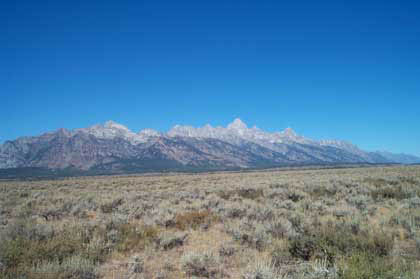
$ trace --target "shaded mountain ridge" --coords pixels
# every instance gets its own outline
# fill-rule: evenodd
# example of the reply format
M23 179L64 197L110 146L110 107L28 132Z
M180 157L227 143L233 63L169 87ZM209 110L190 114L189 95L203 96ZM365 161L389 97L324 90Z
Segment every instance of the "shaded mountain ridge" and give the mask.
M136 133L124 126L112 121L90 127L71 130L62 129L34 137L22 137L12 141L7 141L0 146L0 169L23 168L36 168L59 169L73 168L83 171L98 169L105 171L193 169L216 169L269 167L302 164L381 163L402 163L406 164L419 163L420 158L410 155L381 152L367 152L348 142L333 140L316 141L299 135L290 127L280 132L268 133L256 127L250 128L238 118L226 127L214 127L207 125L198 128L177 125L165 134L151 129L146 129Z

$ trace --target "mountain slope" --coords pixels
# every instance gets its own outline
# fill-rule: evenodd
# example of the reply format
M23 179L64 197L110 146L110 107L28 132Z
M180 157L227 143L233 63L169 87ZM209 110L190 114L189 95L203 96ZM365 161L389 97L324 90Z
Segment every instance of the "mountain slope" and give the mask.
M406 154L400 153L402 154L396 154L384 151L378 151L374 153L385 158L390 161L405 164L416 164L420 163L420 158L412 155Z
M82 171L95 170L104 172L185 169L216 169L266 167L302 164L377 163L419 163L420 158L409 155L384 152L367 152L350 143L344 141L328 140L317 141L300 136L290 128L280 132L268 133L256 127L249 128L240 119L236 119L226 127L213 127L209 125L198 128L177 125L165 134L149 129L134 133L124 126L111 121L90 127L72 130L61 129L35 137L23 137L0 145L0 169L27 168L65 169L69 168Z

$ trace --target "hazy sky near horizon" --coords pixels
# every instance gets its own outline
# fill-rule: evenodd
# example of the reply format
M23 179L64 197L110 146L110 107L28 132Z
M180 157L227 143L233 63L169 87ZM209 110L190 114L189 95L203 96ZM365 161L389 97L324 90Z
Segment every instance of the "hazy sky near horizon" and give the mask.
M367 150L384 150L420 155L420 3L416 1L247 1L97 1L23 1L4 1L0 10L0 143L26 135L36 135L63 127L69 129L89 126L111 119L137 131L146 127L164 131L176 124L225 126L237 116L249 125L272 131L291 127L304 136L316 139L328 138L348 140Z

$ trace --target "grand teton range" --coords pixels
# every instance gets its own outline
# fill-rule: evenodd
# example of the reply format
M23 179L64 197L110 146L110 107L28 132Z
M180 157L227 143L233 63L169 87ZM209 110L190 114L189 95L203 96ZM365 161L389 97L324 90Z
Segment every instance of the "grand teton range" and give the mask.
M298 135L290 127L280 132L268 133L256 127L249 128L240 119L236 119L226 127L213 127L209 125L198 128L177 125L165 134L148 128L135 134L124 126L112 121L86 128L70 130L62 129L32 137L22 137L12 141L7 141L0 146L0 169L9 169L36 168L50 170L61 170L70 169L82 172L112 173L119 172L175 170L208 170L254 168L315 164L356 164L399 163L408 164L420 162L420 158L415 156L385 152L367 152L348 142L333 140L325 140L317 141Z

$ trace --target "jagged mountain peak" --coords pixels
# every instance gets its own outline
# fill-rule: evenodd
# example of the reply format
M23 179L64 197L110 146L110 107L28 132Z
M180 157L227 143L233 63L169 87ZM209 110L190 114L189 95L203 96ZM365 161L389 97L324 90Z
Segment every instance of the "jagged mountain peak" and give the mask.
M71 133L70 131L64 128L60 128L58 129L57 129L55 133L63 134L68 135L72 134Z
M297 133L291 128L290 127L286 128L283 132L283 134L287 135L288 136L296 137L298 136Z
M106 139L112 139L119 138L127 140L133 144L135 144L146 141L143 137L133 132L125 126L116 122L110 120L102 124L98 124L87 128L75 129L73 133L82 133L92 135L97 138Z
M138 135L142 136L151 137L155 137L163 135L159 132L153 129L146 128L146 129L141 130L138 134Z
M113 129L118 129L128 131L130 131L127 127L123 125L118 123L111 120L109 120L105 122L103 126L104 128Z
M85 128L70 130L62 129L35 137L25 137L0 145L0 168L42 167L53 168L65 168L73 166L85 170L93 167L130 168L151 168L150 164L158 163L158 168L176 167L187 165L191 167L197 166L206 167L243 167L276 166L280 164L334 163L387 163L392 162L413 163L420 162L420 158L403 154L392 154L377 152L367 152L348 142L332 140L312 140L299 135L291 128L276 132L266 132L254 126L250 129L241 119L237 118L226 127L206 125L201 127L184 126L176 125L168 133L161 133L152 129L145 129L137 133L132 132L124 125L111 121Z
M292 128L288 127L282 131L274 134L276 135L280 138L286 141L291 142L299 143L304 144L320 144L315 141L311 139L307 138L296 133Z
M243 130L247 129L248 128L246 124L247 123L245 123L239 118L235 118L234 121L227 126L228 129Z
M174 126L167 132L167 135L172 136L196 136L195 133L196 129L199 129L191 126L182 126L178 124Z

